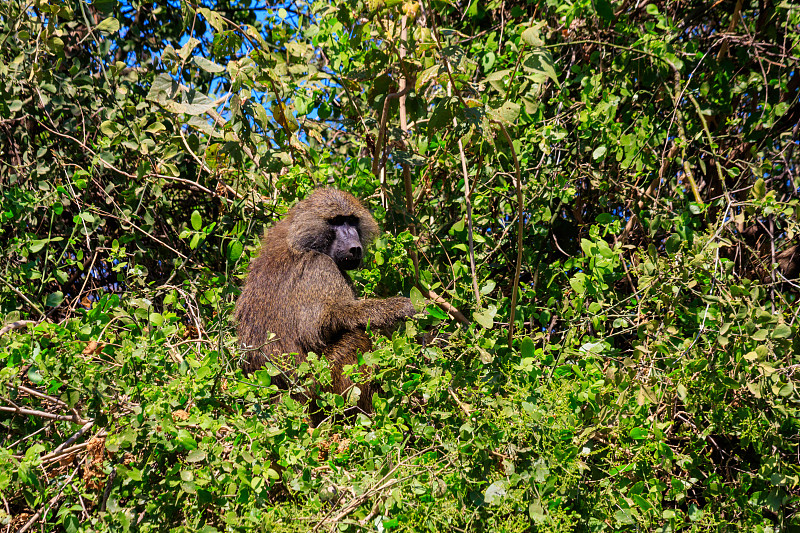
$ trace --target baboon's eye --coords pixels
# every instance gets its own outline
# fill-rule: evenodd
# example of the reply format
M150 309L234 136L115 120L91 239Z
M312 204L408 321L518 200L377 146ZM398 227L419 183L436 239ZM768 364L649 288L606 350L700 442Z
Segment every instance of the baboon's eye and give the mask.
M334 226L341 226L346 224L354 227L358 225L359 220L358 217L352 216L346 216L340 215L327 220L328 224Z

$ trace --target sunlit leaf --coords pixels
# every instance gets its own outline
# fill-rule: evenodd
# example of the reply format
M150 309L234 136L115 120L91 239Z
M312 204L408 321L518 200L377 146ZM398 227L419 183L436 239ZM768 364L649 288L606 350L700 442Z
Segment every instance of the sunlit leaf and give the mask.
M115 33L119 30L120 26L119 21L113 17L109 17L102 20L95 28L99 32L110 35Z

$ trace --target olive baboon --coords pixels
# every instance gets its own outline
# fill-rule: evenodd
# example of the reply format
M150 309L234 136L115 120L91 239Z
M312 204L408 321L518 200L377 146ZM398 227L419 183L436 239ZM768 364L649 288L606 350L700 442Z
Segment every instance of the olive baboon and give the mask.
M409 298L357 299L347 272L360 266L364 248L378 233L378 225L365 207L351 194L333 189L320 189L294 206L283 219L265 233L260 254L252 263L242 292L236 304L239 343L248 351L242 366L245 372L255 371L269 361L283 372L273 380L283 388L291 387L297 365L306 360L309 351L325 356L330 365L333 383L324 390L341 394L347 391L354 383L341 373L344 366L358 363L358 354L371 350L371 340L364 330L369 325L380 330L389 327L399 320L415 313ZM368 384L361 384L360 408L370 412L372 391Z

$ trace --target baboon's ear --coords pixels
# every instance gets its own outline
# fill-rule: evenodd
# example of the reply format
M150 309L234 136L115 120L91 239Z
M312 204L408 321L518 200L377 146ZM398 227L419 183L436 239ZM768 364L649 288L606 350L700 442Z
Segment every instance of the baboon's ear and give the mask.
M379 234L379 228L376 222L368 210L362 206L359 205L360 209L357 215L359 219L359 227L362 243L366 245L372 242Z

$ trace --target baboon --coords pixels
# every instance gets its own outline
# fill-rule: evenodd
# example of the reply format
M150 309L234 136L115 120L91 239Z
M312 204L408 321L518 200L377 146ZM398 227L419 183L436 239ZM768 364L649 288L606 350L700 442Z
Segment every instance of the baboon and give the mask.
M240 345L247 351L242 367L246 373L255 371L269 361L283 372L272 381L283 388L293 387L296 367L312 352L325 357L331 367L332 384L323 390L340 394L347 392L354 383L341 373L344 366L358 363L358 354L371 350L372 344L365 328L386 329L415 312L411 301L403 296L381 299L357 299L347 271L360 267L364 249L379 232L377 224L367 209L351 194L335 189L320 189L295 205L283 219L265 233L260 254L252 263L235 311ZM364 411L371 411L372 388L367 382L358 385L362 392L357 404ZM305 396L311 400L315 396L306 390Z

